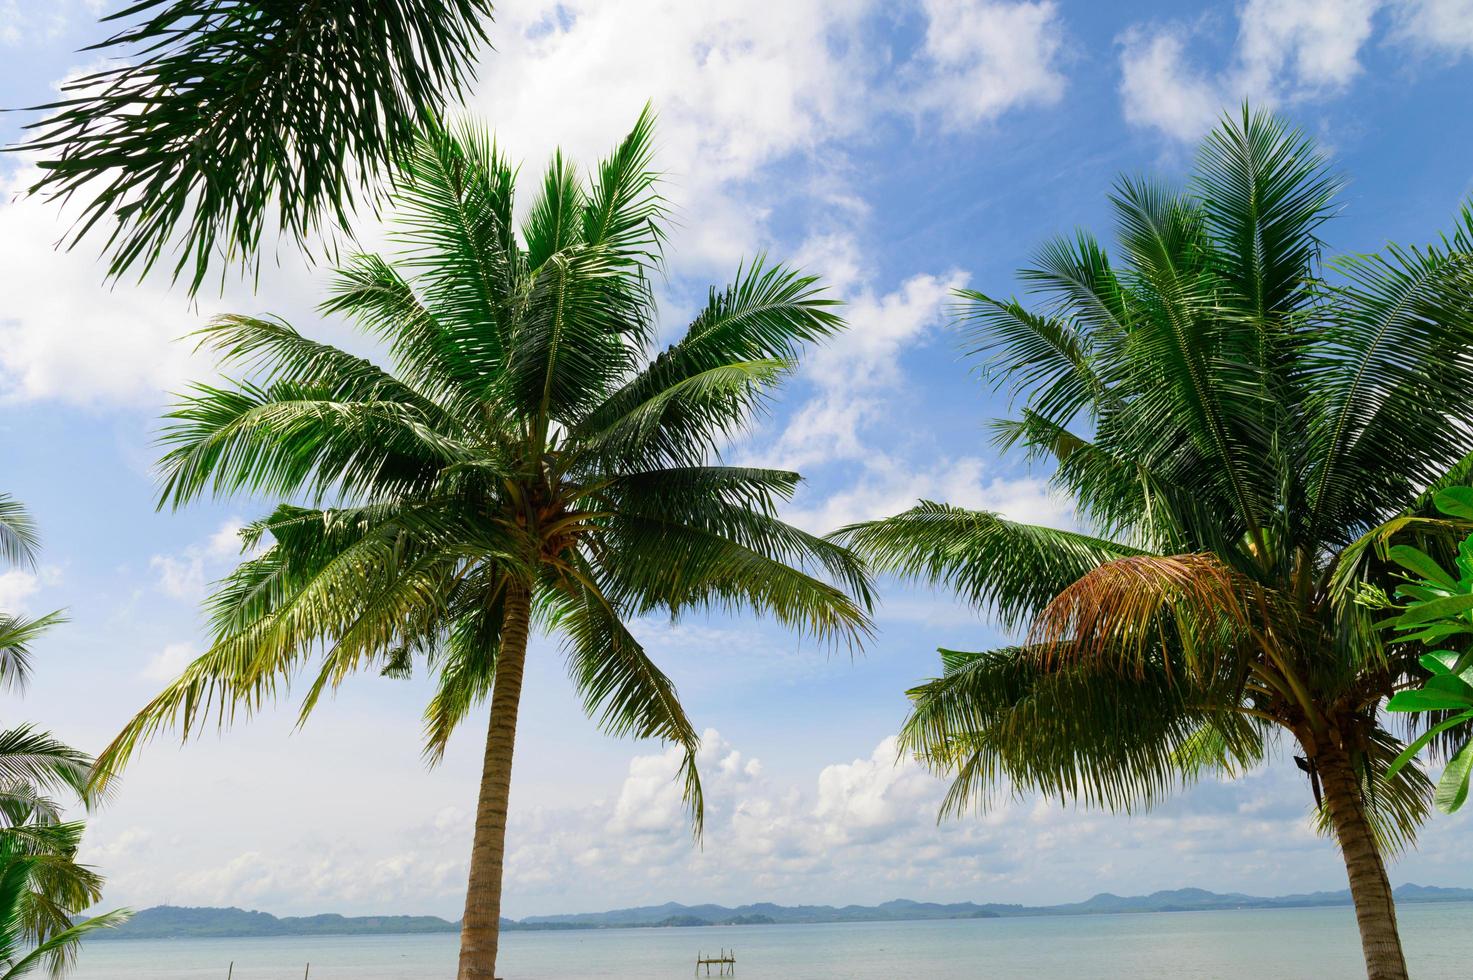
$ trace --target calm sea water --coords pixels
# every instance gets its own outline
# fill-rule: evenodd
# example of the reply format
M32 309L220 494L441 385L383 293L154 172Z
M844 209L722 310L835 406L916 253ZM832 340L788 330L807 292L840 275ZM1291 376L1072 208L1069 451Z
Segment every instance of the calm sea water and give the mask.
M1355 923L1350 909L1308 909L916 922L507 933L503 938L500 972L509 980L660 980L692 977L697 951L735 948L739 977L749 980L923 980L927 978L1027 977L1033 980L1092 978L1265 980L1364 976ZM453 935L93 942L85 948L75 978L90 980L224 980L232 960L235 980L296 980L311 962L310 980L443 980L453 977L457 945ZM1398 911L1412 976L1422 980L1467 980L1473 957L1473 903L1407 906Z

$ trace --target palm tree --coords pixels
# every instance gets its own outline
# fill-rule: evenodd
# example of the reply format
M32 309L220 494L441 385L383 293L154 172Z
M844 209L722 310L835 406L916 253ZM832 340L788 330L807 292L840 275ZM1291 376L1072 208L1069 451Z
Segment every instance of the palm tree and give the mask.
M1402 743L1377 717L1382 700L1421 673L1425 639L1385 640L1373 621L1396 576L1383 551L1390 538L1418 535L1448 545L1454 528L1431 510L1429 488L1468 482L1473 448L1473 215L1465 211L1458 234L1425 249L1389 245L1380 253L1323 261L1320 234L1339 184L1308 139L1247 108L1205 138L1192 184L1183 193L1149 180L1120 179L1112 197L1122 266L1086 233L1048 243L1019 278L1043 300L1038 309L972 292L962 296L961 316L993 379L1023 401L1018 417L996 422L1000 442L1053 460L1053 485L1073 498L1089 533L1038 527L934 503L838 533L882 569L953 588L1023 639L1000 650L944 654L944 675L915 688L902 744L954 779L945 812L985 801L994 782L1123 811L1150 804L1205 769L1235 771L1260 763L1279 739L1295 745L1314 789L1320 824L1336 836L1345 860L1370 977L1406 977L1384 855L1409 842L1428 808L1430 782L1415 766L1386 774Z
M100 901L103 881L93 870L75 862L85 826L81 821L61 822L62 806L48 794L61 790L90 808L99 798L89 785L93 760L46 733L24 724L0 732L0 970L0 980L23 977L42 965L55 977L74 963L81 941L92 932L120 924L132 913L117 909L74 924L72 916ZM61 619L60 612L29 620L0 611L0 688L23 689L30 678L30 641ZM35 524L26 509L8 493L0 493L0 558L11 564L34 565L39 543Z
M410 145L419 122L460 94L473 76L475 56L486 43L491 0L255 0L246 4L211 0L137 0L103 19L117 31L86 50L111 52L118 63L65 81L60 100L30 110L49 114L29 126L31 137L13 149L38 155L42 174L30 192L84 202L68 245L74 245L102 219L115 223L108 234L109 276L148 270L172 246L178 253L172 274L186 276L192 293L220 258L256 267L259 242L269 217L300 244L326 221L345 228L356 197L367 192Z
M15 980L43 967L55 978L74 964L82 941L93 932L118 926L132 914L127 910L114 910L74 923L73 914L96 903L101 897L102 880L93 870L75 862L85 825L78 821L60 823L47 820L28 819L0 831L0 972L0 980Z
M205 343L263 378L196 390L170 414L161 503L179 506L207 492L249 491L298 499L246 530L246 546L266 550L241 562L209 603L215 637L209 649L130 723L99 761L109 773L145 738L170 723L187 734L239 710L253 711L317 650L322 655L301 710L305 718L325 691L361 669L404 675L418 661L437 678L425 716L428 757L438 759L453 728L490 695L491 705L462 933L460 978L492 978L496 960L509 780L528 634L535 628L560 634L587 711L612 733L665 739L683 748L685 793L699 834L702 810L695 756L698 738L668 679L647 656L625 621L658 610L754 608L817 637L853 643L867 632L868 581L859 562L844 549L780 522L774 507L800 480L794 473L712 465L713 452L788 374L802 345L828 337L843 325L815 280L758 260L709 299L680 340L650 360L654 310L649 277L663 237L664 210L649 169L652 123L648 110L585 187L559 153L517 237L513 220L513 172L486 136L470 128L423 134L396 186L402 262L362 255L340 271L326 311L348 313L389 347L395 371L303 337L283 322L226 316L204 330Z
M0 731L0 831L38 815L58 820L61 808L48 794L60 791L90 802L89 782L92 759L33 726L23 724ZM32 619L0 609L0 688L21 691L29 684L31 668L31 643L46 630L64 620L59 610ZM0 492L0 561L23 567L35 567L39 545L37 528L27 509L9 493Z

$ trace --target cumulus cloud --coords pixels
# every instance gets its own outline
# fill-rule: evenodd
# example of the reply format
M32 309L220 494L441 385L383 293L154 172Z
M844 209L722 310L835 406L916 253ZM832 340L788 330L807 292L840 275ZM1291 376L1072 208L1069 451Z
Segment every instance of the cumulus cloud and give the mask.
M1188 51L1195 36L1207 30L1206 21L1189 27L1178 24L1134 25L1119 36L1121 73L1120 90L1125 118L1134 125L1154 128L1180 140L1194 139L1211 126L1219 112L1247 100L1259 106L1298 101L1343 91L1361 71L1360 52L1372 34L1373 17L1381 0L1249 0L1239 11L1237 38L1229 64L1215 72L1194 64Z
M172 598L194 602L205 595L208 576L220 572L229 561L240 557L242 546L240 532L244 525L239 517L229 517L203 542L190 545L174 554L158 554L151 557L149 566L157 573L157 588Z
M967 126L994 119L1012 108L1058 103L1065 89L1065 78L1058 66L1065 30L1055 2L1000 3L989 0L922 0L928 21L923 52L931 75L921 86L916 100L921 108L937 113L950 126Z
M88 405L158 401L163 391L176 388L200 371L188 346L173 341L197 327L201 319L160 286L104 285L102 269L88 243L69 253L51 248L67 232L68 220L53 204L20 195L36 174L23 169L6 182L0 197L0 260L11 284L0 319L0 400L58 399Z
M22 569L9 569L0 573L0 613L23 614L29 610L31 597L39 590L41 584L40 577L35 573Z
M987 810L937 824L936 815L947 784L898 752L894 738L881 739L867 752L779 775L716 730L705 731L700 756L707 805L704 843L696 847L680 795L678 750L634 750L623 770L590 780L573 802L542 806L513 791L506 865L506 912L516 917L663 902L875 903L902 896L942 901L1054 902L1081 899L1101 889L1134 894L1183 885L1264 893L1343 887L1343 868L1331 842L1317 836L1310 823L1310 790L1291 765L1272 765L1233 782L1208 780L1145 813L1117 816L1002 792ZM112 810L93 823L83 858L107 866L110 902L245 905L283 914L425 912L455 917L461 906L474 818L463 807L447 806L416 816L382 806L371 821L372 835L302 831L272 843L254 833L236 854L205 846L185 823L170 831L133 822L114 825ZM1438 881L1437 861L1446 861L1459 838L1455 827L1431 843L1432 852L1397 872L1398 880Z
M944 313L954 290L967 282L967 275L959 270L912 275L891 292L880 292L874 287L853 231L843 230L814 235L797 251L796 264L822 275L847 302L842 312L849 328L835 342L807 351L802 366L802 377L813 385L813 395L796 407L775 441L763 447L763 458L785 468L799 469L847 459L865 459L874 447L865 437L867 428L884 416L886 396L905 383L900 359L908 349L923 344L944 321Z
M1395 34L1398 39L1412 44L1416 47L1452 58L1473 54L1473 0L1406 0L1397 7Z
M146 664L141 674L142 678L152 681L165 682L171 681L178 677L185 667L197 657L198 653L193 644L185 642L168 644Z
M800 526L823 533L854 522L889 516L909 508L922 498L973 509L992 511L1017 521L1067 528L1075 525L1074 511L1067 498L1054 492L1044 480L1032 477L1007 477L991 474L989 463L977 457L949 458L924 466L883 453L873 452L855 481L812 505L795 507L786 516Z
M927 28L923 41L896 71L881 31L888 8L872 0L841 4L804 0L695 4L674 0L634 0L616 5L589 0L536 0L498 11L495 49L482 59L481 80L464 107L469 115L494 122L499 142L534 175L556 145L587 166L614 146L647 101L660 113L658 164L669 176L663 188L678 218L669 250L673 280L727 273L744 257L773 244L768 222L793 180L762 181L772 168L796 159L799 182L829 183L828 200L852 199L832 163L843 158L842 140L862 135L879 114L920 112L950 128L982 123L1011 108L1053 104L1065 86L1058 62L1063 26L1055 3L988 0L918 0ZM70 219L54 206L19 194L36 176L24 168L9 175L0 216L0 258L17 284L0 319L0 399L61 399L91 405L158 403L162 393L209 373L210 366L177 340L215 312L252 305L234 283L222 298L189 307L181 293L157 282L105 286L92 242L66 253L48 247L64 237ZM307 308L315 274L293 259L267 276L270 307L278 313ZM367 237L378 234L365 218Z

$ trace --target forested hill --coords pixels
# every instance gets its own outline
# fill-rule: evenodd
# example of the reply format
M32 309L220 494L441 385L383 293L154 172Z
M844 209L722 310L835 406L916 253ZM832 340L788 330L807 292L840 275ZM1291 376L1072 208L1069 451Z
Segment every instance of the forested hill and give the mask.
M1265 897L1190 888L1157 892L1144 896L1119 896L1104 892L1082 902L1048 906L970 902L944 904L897 900L874 906L784 906L766 902L740 906L666 904L601 912L527 917L519 921L503 919L504 930L550 930L604 928L782 924L949 919L1349 906L1347 890ZM346 917L334 914L281 918L265 913L232 908L189 908L161 906L143 910L119 929L97 934L95 938L141 939L227 937L448 933L458 932L459 923L432 916L380 916ZM1473 901L1473 889L1432 887L1406 884L1394 890L1399 904Z

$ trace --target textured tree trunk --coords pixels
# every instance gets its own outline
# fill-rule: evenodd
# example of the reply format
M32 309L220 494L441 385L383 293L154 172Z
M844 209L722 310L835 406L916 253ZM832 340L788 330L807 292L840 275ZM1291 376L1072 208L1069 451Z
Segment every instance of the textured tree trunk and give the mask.
M500 910L511 770L528 635L530 603L527 589L515 585L506 598L499 654L495 668L489 727L485 749L461 938L458 980L494 980L498 949Z
M1344 858L1362 942L1368 977L1372 980L1406 980L1408 974L1399 936L1392 890L1366 812L1360 779L1344 749L1335 745L1320 748L1315 757L1332 825Z

